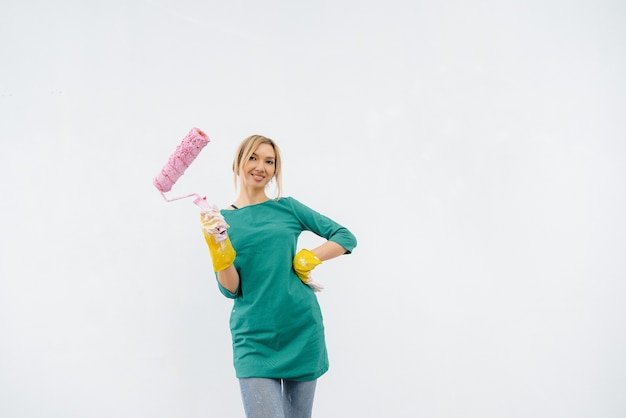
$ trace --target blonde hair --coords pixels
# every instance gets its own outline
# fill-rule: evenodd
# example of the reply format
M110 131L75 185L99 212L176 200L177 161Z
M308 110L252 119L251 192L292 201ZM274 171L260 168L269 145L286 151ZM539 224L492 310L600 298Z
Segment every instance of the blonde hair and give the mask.
M282 191L282 176L280 150L276 144L272 139L259 135L252 135L242 141L236 151L232 167L233 169L235 189L237 188L238 182L238 178L240 169L245 162L249 160L260 144L269 144L273 149L275 153L275 168L274 177L276 181L276 198L280 198Z

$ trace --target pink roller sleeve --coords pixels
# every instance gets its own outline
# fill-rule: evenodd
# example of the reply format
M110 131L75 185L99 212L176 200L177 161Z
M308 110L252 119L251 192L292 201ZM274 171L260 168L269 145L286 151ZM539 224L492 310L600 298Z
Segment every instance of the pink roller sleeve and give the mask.
M159 190L166 201L178 200L186 197L195 196L200 197L196 193L173 199L169 199L165 196L165 192L169 192L177 181L199 154L200 152L210 141L209 137L203 132L197 128L192 128L169 158L167 162L153 180L154 186Z

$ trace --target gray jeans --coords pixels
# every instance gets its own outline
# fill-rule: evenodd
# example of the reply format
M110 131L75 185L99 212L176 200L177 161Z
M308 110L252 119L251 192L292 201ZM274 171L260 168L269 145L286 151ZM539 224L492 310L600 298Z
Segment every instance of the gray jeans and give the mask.
M316 380L302 382L279 379L257 378L245 378L239 380L244 408L247 418L310 418L311 416L316 384Z

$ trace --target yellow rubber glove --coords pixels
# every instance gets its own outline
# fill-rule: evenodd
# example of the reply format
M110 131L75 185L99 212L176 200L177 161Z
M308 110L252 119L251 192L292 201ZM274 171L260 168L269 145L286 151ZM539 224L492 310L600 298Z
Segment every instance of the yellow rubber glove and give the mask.
M297 275L303 283L307 284L310 287L316 292L320 292L323 288L321 284L314 282L311 278L311 271L318 265L322 263L320 259L312 252L306 249L301 249L295 256L293 260L293 267Z
M204 237L209 249L215 272L223 270L230 266L235 261L236 253L231 243L226 231L228 226L221 215L216 209L206 211L202 211L200 216Z

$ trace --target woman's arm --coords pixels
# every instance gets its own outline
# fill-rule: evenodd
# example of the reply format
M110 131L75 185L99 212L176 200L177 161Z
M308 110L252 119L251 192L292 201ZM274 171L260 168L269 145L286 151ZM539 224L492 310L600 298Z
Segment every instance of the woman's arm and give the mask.
M295 256L293 262L294 270L301 281L313 289L313 291L318 292L322 290L323 286L311 279L311 271L322 262L339 256L348 252L344 247L335 242L329 240L312 250L302 249Z
M344 247L332 241L327 241L319 246L311 250L321 261L331 260L329 259L335 258L346 253L347 251Z
M234 295L239 287L240 280L239 275L233 263L230 266L223 270L217 272L217 279L222 286L231 293Z

